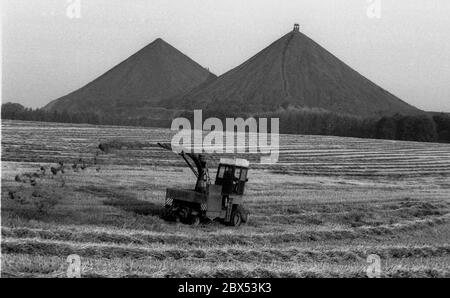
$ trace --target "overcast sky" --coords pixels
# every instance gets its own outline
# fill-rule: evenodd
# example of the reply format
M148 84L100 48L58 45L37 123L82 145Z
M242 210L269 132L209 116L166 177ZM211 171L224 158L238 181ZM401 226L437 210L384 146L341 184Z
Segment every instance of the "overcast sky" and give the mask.
M294 22L300 23L301 31L320 44L362 74L407 102L425 110L450 111L450 0L444 0L146 0L123 1L119 0L2 0L2 102L13 101L29 107L39 107L86 84L157 38L161 37L202 65L219 75L238 65L292 29ZM81 18L69 18L77 15L76 9L71 9L76 1L81 3ZM381 4L380 15L372 8L377 7L377 1Z

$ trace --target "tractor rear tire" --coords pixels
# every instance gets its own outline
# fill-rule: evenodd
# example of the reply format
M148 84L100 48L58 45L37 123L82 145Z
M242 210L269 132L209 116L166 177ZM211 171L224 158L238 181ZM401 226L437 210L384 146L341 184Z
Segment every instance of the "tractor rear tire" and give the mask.
M241 214L242 223L246 223L248 222L249 214L248 210L246 209L241 205L240 205L236 207L238 208L237 209Z
M231 226L235 226L236 227L241 225L242 221L242 215L239 209L235 209L232 213L231 215L231 219L230 224Z
M181 223L181 221L182 221L180 216L177 214L174 216L174 221L177 223Z
M195 215L191 220L191 225L194 226L198 226L200 224L201 220L199 216Z

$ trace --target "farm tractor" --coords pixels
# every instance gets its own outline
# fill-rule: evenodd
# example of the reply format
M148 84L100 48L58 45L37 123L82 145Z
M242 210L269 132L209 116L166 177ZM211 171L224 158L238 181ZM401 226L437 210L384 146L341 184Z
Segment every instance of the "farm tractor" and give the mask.
M182 157L196 177L197 181L194 190L168 188L166 192L165 207L163 217L164 219L196 225L204 221L216 220L231 226L238 226L243 223L247 222L249 213L243 206L243 198L249 165L248 161L244 159L220 159L215 181L212 185L209 173L205 154L186 153L182 151L177 154ZM172 152L172 145L164 143L157 143L161 147Z

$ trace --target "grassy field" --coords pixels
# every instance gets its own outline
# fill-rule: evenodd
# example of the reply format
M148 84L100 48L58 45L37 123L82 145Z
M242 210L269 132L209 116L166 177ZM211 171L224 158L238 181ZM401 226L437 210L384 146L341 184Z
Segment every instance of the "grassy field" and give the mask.
M2 277L64 277L67 269L66 257L75 253L81 256L83 276L90 277L366 277L367 257L372 253L381 257L381 275L387 277L450 277L450 145L440 144L371 140L317 136L280 136L280 162L266 167L253 162L246 191L245 203L251 214L248 224L235 229L214 223L196 227L163 221L159 216L164 200L166 186L192 188L196 179L175 154L158 149L154 144L160 141L170 141L171 132L163 129L134 128L2 121L2 192L1 201L2 229ZM36 180L36 185L15 181L16 174L35 173L42 165L46 168L55 167L62 161L67 166L64 174L47 174ZM98 144L114 138L120 138L136 144L94 158ZM52 208L40 210L34 202L48 197L58 203ZM89 165L84 169L72 169L71 165L81 158ZM214 178L218 156L212 156L210 169ZM245 156L255 162L258 156Z

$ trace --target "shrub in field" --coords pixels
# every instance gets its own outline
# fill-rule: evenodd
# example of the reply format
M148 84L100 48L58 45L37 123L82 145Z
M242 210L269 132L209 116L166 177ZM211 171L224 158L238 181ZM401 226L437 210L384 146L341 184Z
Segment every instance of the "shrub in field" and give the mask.
M22 206L27 207L26 209L30 211L36 211L40 215L48 215L51 210L57 205L62 198L55 190L47 189L43 187L34 187L31 191L24 189L17 191L9 191L9 199L18 204Z
M27 206L26 210L30 211L30 208L35 211L40 215L46 215L56 206L61 199L61 196L56 192L57 190L48 185L45 184L44 180L48 175L52 180L55 177L59 177L62 183L59 187L64 187L66 182L63 175L65 172L65 167L64 162L59 161L56 166L51 166L49 169L44 166L40 166L35 172L29 172L17 174L14 179L16 182L21 184L17 191L9 191L8 196L10 200L20 205ZM86 169L88 165L80 158L79 161L74 163L71 168L75 172Z
M61 196L53 191L46 190L42 189L36 189L31 193L32 198L32 202L36 209L39 214L48 214L58 203L61 199Z

